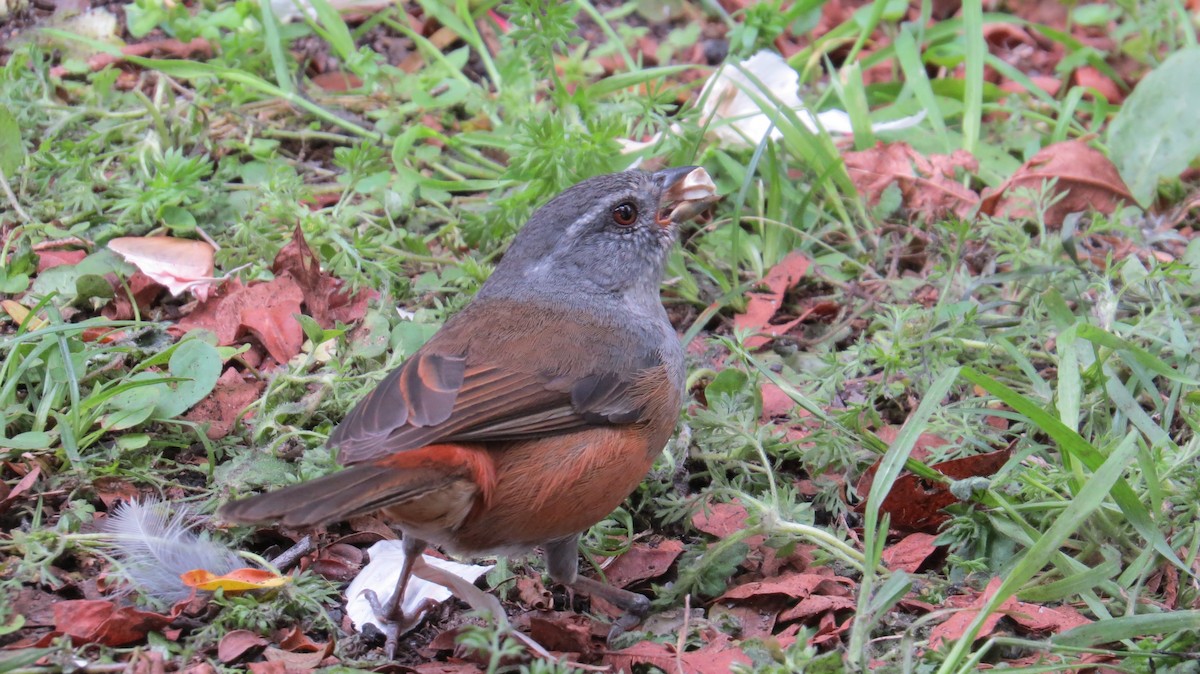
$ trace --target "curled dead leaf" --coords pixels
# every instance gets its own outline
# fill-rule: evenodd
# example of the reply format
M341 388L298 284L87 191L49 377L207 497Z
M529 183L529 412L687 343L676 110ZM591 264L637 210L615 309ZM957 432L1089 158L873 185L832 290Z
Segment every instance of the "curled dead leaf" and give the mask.
M250 568L241 568L220 576L203 569L196 569L185 573L180 576L185 585L199 590L214 591L221 589L228 593L243 592L253 590L268 589L282 586L292 579L288 576L282 576L265 570Z
M969 217L979 202L979 196L955 178L958 168L972 174L979 169L977 160L966 151L958 150L950 155L932 155L927 157L919 153L906 143L901 142L886 144L879 142L875 147L862 151L844 153L844 159L848 174L858 190L871 206L877 205L885 190L894 183L898 186L905 206L912 212L930 219L940 219L952 214L960 218Z
M213 247L208 242L171 237L119 237L108 242L107 246L156 282L164 286L175 296L189 290L199 299L203 300L211 290L212 286L223 279L213 278L215 267Z
M1062 197L1047 208L1044 216L1046 226L1059 228L1067 215L1074 212L1094 210L1106 214L1113 213L1120 203L1137 204L1113 163L1102 153L1082 141L1073 140L1052 144L1038 152L998 188L984 190L979 212L997 217L1028 218L1033 217L1035 204L1031 203L1030 194L1040 193L1044 184L1054 180L1054 195Z

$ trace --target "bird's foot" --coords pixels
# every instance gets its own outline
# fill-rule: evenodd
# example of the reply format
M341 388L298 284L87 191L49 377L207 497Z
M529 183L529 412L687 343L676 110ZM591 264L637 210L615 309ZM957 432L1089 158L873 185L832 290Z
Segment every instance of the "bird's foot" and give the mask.
M639 625L650 613L651 603L649 599L642 595L631 593L632 597L628 598L628 603L621 607L625 610L620 617L612 623L607 639L608 646L612 647L615 640L627 631Z
M386 657L394 660L398 646L399 636L409 631L418 624L426 612L437 607L437 602L427 598L410 614L405 613L402 606L402 599L395 594L385 603L380 602L378 596L374 590L369 589L363 591L362 597L368 602L378 622L376 626L385 636L384 648Z

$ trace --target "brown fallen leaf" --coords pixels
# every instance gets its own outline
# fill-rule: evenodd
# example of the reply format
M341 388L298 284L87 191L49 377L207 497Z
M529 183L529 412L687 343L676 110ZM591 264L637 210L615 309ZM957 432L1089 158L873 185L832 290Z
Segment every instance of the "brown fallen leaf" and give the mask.
M1014 606L1007 611L1007 616L1019 625L1021 629L1035 637L1040 638L1066 631L1075 627L1093 622L1068 605L1051 607L1020 601L1016 601Z
M317 662L332 653L335 643L331 641L323 642L315 642L305 634L304 630L297 626L292 626L278 631L274 636L279 644L279 648L285 651L297 653L315 654L319 655Z
M7 511L19 498L23 494L31 488L36 482L40 475L40 465L34 464L33 468L26 473L10 490L6 483L0 482L0 486L4 491L0 493L0 513Z
M900 570L910 573L916 573L926 561L936 552L937 548L935 544L936 536L932 534L919 532L910 534L894 544L887 547L882 554L882 561L889 569Z
M748 302L745 312L735 316L733 323L735 329L752 331L757 334L749 336L744 343L747 347L753 349L765 345L774 337L784 334L803 319L797 318L779 325L769 323L780 308L787 290L795 286L804 275L810 264L810 259L798 252L791 252L767 273L761 284L767 287L765 291L748 293Z
M534 610L544 611L553 609L553 595L544 585L540 577L536 576L518 576L514 583L515 601Z
M300 352L304 339L303 329L295 316L301 313L303 294L296 281L289 277L281 277L265 283L244 286L236 279L227 280L207 299L199 303L193 311L167 330L178 337L195 328L207 329L216 334L219 346L237 345L245 334L253 335L277 363L284 363Z
M343 582L349 582L358 574L364 563L364 555L361 549L345 543L335 543L321 549L307 568L328 580Z
M1065 195L1045 211L1046 226L1058 228L1069 213L1094 210L1106 214L1113 213L1120 203L1137 204L1115 167L1105 155L1082 141L1072 140L1050 145L1038 152L998 188L984 190L980 204L980 213L997 217L1030 218L1034 212L1029 196L1014 194L1018 188L1027 193L1039 193L1046 181L1055 180L1054 195Z
M987 638L994 632L999 621L1007 615L1025 630L1040 637L1092 622L1070 607L1051 608L1019 601L1014 597L1009 597L992 613L987 616L975 639ZM1000 587L1003 579L996 577L991 580L983 591L974 596L960 596L948 598L948 603L959 605L964 609L953 614L949 619L933 628L929 637L931 646L936 650L940 645L962 638L966 629L975 619L979 612Z
M247 630L234 630L225 634L218 643L217 657L223 664L230 664L239 659L250 650L267 646L269 642L264 638Z
M302 294L302 300L309 316L325 329L332 329L338 321L347 325L361 320L365 314L368 301L379 295L376 291L368 289L350 292L343 281L321 270L319 260L306 241L301 228L297 225L291 241L280 250L273 262L272 270L276 277L292 277Z
M570 612L561 612L546 611L528 614L529 635L532 639L550 651L585 654L592 652L592 634L593 622L589 617Z
M979 169L977 160L966 151L958 150L950 155L923 156L906 143L901 142L889 144L879 142L873 149L843 154L846 168L857 189L872 207L877 205L884 191L893 183L898 186L905 206L911 211L930 219L939 219L951 214L961 218L969 217L979 202L979 196L954 178L958 168L972 174Z
M1073 76L1075 85L1090 90L1084 95L1089 98L1095 98L1093 91L1103 96L1109 104L1118 105L1123 102L1125 96L1121 89L1123 85L1116 82L1093 66L1081 66L1074 71Z
M960 501L945 484L930 483L913 474L905 473L897 478L880 507L891 516L890 526L900 531L936 533L938 527L950 517L942 509ZM1011 454L1011 447L989 453L970 456L934 464L932 468L952 479L960 480L972 477L984 477L992 475L1006 463ZM856 507L860 512L864 507L878 465L877 461L864 475L855 488L863 499Z
M683 544L679 541L671 538L650 542L636 542L625 552L614 559L611 563L604 567L604 572L609 584L616 587L625 588L635 583L659 577L666 573L683 551Z
M38 258L37 271L39 274L47 270L58 266L69 265L75 265L87 256L87 252L83 250L69 250L52 249L48 250L41 250L36 253Z
M797 620L806 621L839 611L853 611L856 607L856 602L853 597L844 595L815 594L804 598L778 616L779 622L789 622Z
M703 645L699 649L678 653L672 645L643 641L621 650L608 652L602 661L615 671L633 672L636 664L648 664L667 672L683 671L692 674L728 674L734 664L751 665L751 660L730 637L713 628L706 628L703 637Z
M249 405L257 399L266 385L265 380L245 375L234 368L230 367L225 370L217 381L213 391L188 411L184 418L189 421L208 424L205 432L208 438L214 440L224 438L230 433Z
M747 583L731 588L719 597L717 601L743 600L771 595L781 595L796 599L801 599L815 594L835 596L850 596L850 588L854 586L854 582L847 578L816 573L788 572L777 577Z
M54 604L55 631L69 636L77 643L96 643L116 647L142 642L150 632L160 632L170 624L171 620L169 616L128 607L119 607L109 600L66 600Z
M692 525L698 530L718 538L724 538L738 531L745 529L748 512L744 506L735 500L724 503L705 503L704 507L692 516ZM761 543L763 537L751 537L758 539L758 543L751 543L751 539L747 539L747 544L754 545Z

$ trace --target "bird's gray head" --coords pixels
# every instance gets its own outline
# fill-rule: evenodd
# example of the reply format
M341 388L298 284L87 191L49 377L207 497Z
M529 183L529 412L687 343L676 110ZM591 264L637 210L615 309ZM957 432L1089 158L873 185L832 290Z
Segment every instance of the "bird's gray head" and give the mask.
M678 224L698 214L717 199L713 183L704 169L689 166L648 173L636 170L594 177L571 187L536 211L515 239L478 296L499 295L513 297L544 296L548 290L569 295L614 294L651 294L656 303L665 263L677 233Z

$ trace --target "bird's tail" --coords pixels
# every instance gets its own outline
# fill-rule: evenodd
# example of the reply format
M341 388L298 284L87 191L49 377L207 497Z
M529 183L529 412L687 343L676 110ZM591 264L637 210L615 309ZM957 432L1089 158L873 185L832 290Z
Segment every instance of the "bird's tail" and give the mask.
M465 445L433 445L396 454L375 462L355 465L327 476L225 504L218 513L221 518L232 522L281 524L293 528L303 528L348 519L387 508L399 508L408 505L415 521L441 520L460 511L463 517L479 497L485 504L490 495L494 474L490 458L483 448Z

